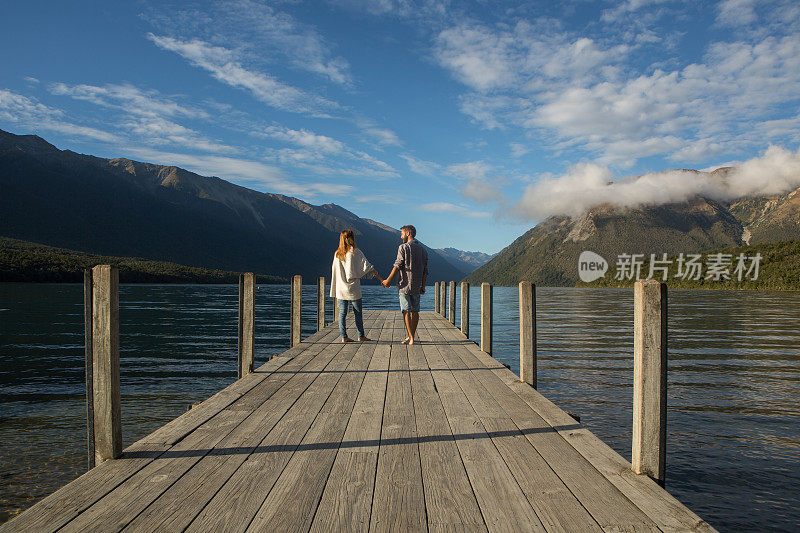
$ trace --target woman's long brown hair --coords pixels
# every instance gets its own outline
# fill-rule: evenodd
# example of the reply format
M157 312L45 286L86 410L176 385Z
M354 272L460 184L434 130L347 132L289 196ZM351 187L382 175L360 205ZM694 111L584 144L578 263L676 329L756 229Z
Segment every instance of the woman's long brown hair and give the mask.
M344 230L340 233L340 237L339 246L335 253L335 255L338 259L343 261L347 252L355 249L355 237L353 231L348 229L349 230Z

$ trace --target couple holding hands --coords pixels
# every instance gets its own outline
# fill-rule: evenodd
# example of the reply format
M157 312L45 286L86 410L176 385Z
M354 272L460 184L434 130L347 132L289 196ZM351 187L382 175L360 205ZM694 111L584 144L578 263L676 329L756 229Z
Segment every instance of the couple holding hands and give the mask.
M371 275L379 280L384 287L389 288L395 276L399 274L398 287L400 305L408 335L402 344L414 344L414 337L419 319L420 297L425 291L425 285L428 272L427 266L428 258L426 250L416 239L416 228L410 224L401 228L401 238L403 242L398 248L397 257L390 273L386 279L382 279L360 249L356 247L354 234L352 230L341 231L339 246L334 255L332 267L332 278L330 296L337 298L339 307L338 325L343 342L354 342L347 335L345 320L348 309L352 305L359 341L369 341L364 331L362 311L362 296L360 278Z

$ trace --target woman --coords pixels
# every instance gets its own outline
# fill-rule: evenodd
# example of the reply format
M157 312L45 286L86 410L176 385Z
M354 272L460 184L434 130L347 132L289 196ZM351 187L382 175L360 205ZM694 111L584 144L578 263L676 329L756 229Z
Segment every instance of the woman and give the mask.
M360 342L369 341L364 332L362 313L362 295L360 283L361 278L368 275L372 275L381 282L383 281L372 265L355 245L355 238L352 230L345 230L340 233L339 246L334 255L332 267L332 276L330 296L337 298L339 307L338 324L343 343L354 341L347 336L345 321L348 307L352 305Z

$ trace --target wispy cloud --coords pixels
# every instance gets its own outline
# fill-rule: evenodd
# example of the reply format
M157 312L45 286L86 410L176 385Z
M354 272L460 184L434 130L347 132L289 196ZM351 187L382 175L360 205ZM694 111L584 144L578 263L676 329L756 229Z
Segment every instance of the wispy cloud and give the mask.
M0 120L27 128L32 132L37 132L41 130L57 132L70 136L76 136L106 142L119 142L119 137L113 133L89 126L77 124L66 119L65 114L62 110L45 105L32 98L7 90L0 89Z
M276 78L265 73L247 69L240 62L235 51L196 39L185 41L165 36L158 36L151 33L147 37L159 48L176 53L197 67L207 71L217 80L230 86L246 90L259 100L275 108L293 112L324 116L341 107L334 102L277 80Z
M146 90L130 84L110 84L99 86L85 84L73 85L55 83L50 86L50 92L55 95L68 96L74 99L89 102L103 108L114 110L120 114L115 125L129 136L150 144L174 144L202 151L221 153L235 153L236 149L223 143L212 140L195 130L175 122L172 118L195 119L209 119L209 113L199 108L180 104L154 90Z
M476 211L467 207L445 202L435 202L422 204L416 208L421 211L451 214L471 218L486 218L491 217L491 213L480 211Z
M143 16L161 33L184 40L196 38L241 51L248 59L269 64L272 57L282 57L290 65L298 69L313 73L337 84L349 86L353 81L348 60L333 53L333 47L314 27L300 22L288 13L279 10L276 6L252 0L233 0L225 2L215 2L205 6L203 10L186 7L179 8L159 6Z

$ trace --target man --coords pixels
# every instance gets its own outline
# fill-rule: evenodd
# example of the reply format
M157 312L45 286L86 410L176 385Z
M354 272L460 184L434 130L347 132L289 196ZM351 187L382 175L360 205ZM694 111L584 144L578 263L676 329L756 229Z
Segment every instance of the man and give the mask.
M416 239L416 229L412 224L401 227L401 238L404 242L398 248L398 253L392 271L382 283L383 287L390 287L395 275L400 274L398 285L400 303L408 336L402 343L413 345L415 333L419 322L420 300L420 295L425 293L425 285L428 272L427 266L428 258L426 250Z

